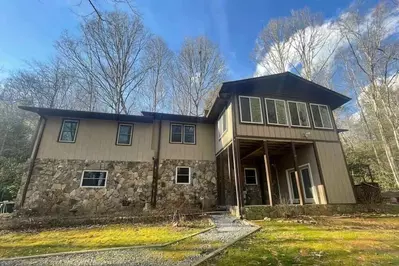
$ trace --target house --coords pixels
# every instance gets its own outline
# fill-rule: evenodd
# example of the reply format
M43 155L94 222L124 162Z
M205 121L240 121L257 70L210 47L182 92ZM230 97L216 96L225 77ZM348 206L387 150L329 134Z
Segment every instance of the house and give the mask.
M348 174L344 155L332 111L349 101L348 97L287 72L279 74L224 83L205 117L197 117L162 113L144 112L140 115L126 115L29 107L19 108L39 114L40 118L27 174L23 179L17 201L20 209L42 214L56 213L60 214L129 213L139 214L151 206L160 211L171 211L182 208L195 209L213 209L217 206L239 206L250 205L355 203L353 183Z

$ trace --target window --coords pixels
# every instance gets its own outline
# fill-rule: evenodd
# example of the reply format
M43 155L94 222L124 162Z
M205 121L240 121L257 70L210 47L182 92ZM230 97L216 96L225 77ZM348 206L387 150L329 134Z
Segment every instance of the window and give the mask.
M103 170L84 170L82 174L81 187L105 187L107 178L108 172Z
M118 127L117 141L117 145L131 145L132 137L133 125L131 124L119 124Z
M180 167L176 167L176 184L190 184L191 180L191 168L189 167L184 167L178 166Z
M248 185L257 185L257 173L255 168L245 168L244 171L245 179L245 183Z
M298 102L288 101L288 104L291 121L291 125L295 126L304 127L310 127L309 119L308 114L306 103L300 102Z
M315 128L320 128L333 129L331 118L331 117L329 113L328 106L324 105L314 104L310 104L311 112L312 112L312 116Z
M284 100L269 99L265 99L266 108L267 120L268 124L284 125L288 125L287 115L286 110L286 104Z
M59 142L74 143L76 140L77 131L79 123L79 121L77 120L64 120L62 125L60 134L59 138Z
M225 111L218 121L218 129L219 139L227 130L227 116L226 111Z
M256 97L239 96L240 106L240 114L241 122L260 124L263 124L263 118L262 111L261 102L260 98Z
M195 144L196 140L195 131L195 125L172 124L171 124L170 135L170 143L174 143Z

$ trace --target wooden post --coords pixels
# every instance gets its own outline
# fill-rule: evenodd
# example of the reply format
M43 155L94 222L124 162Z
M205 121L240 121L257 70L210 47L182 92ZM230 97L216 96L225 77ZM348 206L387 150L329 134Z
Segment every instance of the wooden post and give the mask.
M237 154L237 145L239 151L239 141L237 144L237 140L233 140L232 145L232 155L233 159L234 175L235 179L236 195L237 206L240 218L242 217L242 205L243 207L242 200L241 186L240 179L240 168L241 166L239 154Z
M295 148L295 144L292 142L291 144L292 148L292 152L294 160L295 177L296 179L297 186L299 197L300 205L304 205L304 194L301 180L300 180L298 163L297 160L297 156Z
M264 154L264 158L265 170L267 182L268 190L269 202L270 206L273 206L272 190L272 186L271 177L272 179L271 173L270 162L269 158L267 141L264 141L263 144Z

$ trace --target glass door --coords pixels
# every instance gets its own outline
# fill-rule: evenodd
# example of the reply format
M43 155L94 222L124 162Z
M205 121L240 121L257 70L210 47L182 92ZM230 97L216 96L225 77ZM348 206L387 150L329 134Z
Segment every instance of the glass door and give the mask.
M311 165L307 164L299 167L300 176L300 180L302 184L304 191L305 203L313 203L315 202L314 198L313 187L313 182L311 174L310 166ZM295 177L295 173L294 169L291 169L287 170L287 179L289 187L290 201L292 204L299 203L299 196L296 179Z

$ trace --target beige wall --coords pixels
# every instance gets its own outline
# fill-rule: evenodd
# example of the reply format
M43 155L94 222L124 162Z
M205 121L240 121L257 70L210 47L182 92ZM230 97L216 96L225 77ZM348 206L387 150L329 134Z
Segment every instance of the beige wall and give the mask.
M215 155L214 151L215 143L214 141L215 129L213 124L196 124L196 145L188 144L180 144L170 143L170 123L187 124L193 124L191 123L186 123L166 121L162 121L161 145L160 150L160 159L173 159L196 160L215 160ZM154 125L154 145L157 145L158 125L158 120Z
M54 117L49 117L47 120L37 158L72 159L97 160L130 161L144 161L151 162L155 152L151 149L152 135L152 124L140 123L134 123L132 142L132 146L115 146L118 123L117 121L82 119L80 121L75 143L61 143L57 141L62 123L62 118Z
M226 116L227 122L227 130L219 139L218 128L218 124L216 121L215 128L215 142L216 144L215 149L215 153L217 153L231 142L233 138L233 123L232 108L232 104L231 102L225 110L227 117Z
M355 199L352 187L349 176L347 171L346 164L344 159L344 155L341 148L340 143L336 143L316 142L318 152L323 175L327 193L328 198L330 203L355 203Z
M308 144L303 146L297 150L298 167L306 164L310 165L313 183L312 190L318 195L315 195L315 204L325 204L327 203L320 178L320 176L312 144ZM286 170L294 168L293 157L291 154L284 155L286 156L281 157L277 164L278 175L281 195L285 200L286 204L289 199L289 193L287 179ZM271 171L276 171L273 167Z

